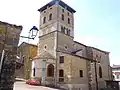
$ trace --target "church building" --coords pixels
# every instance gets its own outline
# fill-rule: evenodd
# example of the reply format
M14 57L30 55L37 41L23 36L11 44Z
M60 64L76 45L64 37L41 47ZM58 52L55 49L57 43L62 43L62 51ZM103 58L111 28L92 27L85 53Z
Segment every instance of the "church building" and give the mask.
M96 88L101 88L105 87L105 80L110 80L112 79L112 75L110 67L109 56L109 52L104 51L96 48L85 45L76 41L74 41L74 14L76 11L68 5L62 1L60 0L52 0L52 1L42 7L38 10L40 13L40 23L39 38L38 51L38 55L33 59L32 66L32 71L31 76L32 78L36 77L41 79L41 83L44 85L54 86L67 89L78 90L96 90Z

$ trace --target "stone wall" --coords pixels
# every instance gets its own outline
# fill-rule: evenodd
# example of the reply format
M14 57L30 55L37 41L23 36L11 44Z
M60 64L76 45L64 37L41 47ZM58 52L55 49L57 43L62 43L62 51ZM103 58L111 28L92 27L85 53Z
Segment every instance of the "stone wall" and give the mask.
M12 90L13 88L14 83L15 79L15 75L16 61L17 49L20 35L22 28L22 26L18 26L4 22L1 22L0 20L0 51L1 53L4 49L5 52L3 60L3 62L1 62L0 63L2 63L1 68L2 68L0 72L0 90Z

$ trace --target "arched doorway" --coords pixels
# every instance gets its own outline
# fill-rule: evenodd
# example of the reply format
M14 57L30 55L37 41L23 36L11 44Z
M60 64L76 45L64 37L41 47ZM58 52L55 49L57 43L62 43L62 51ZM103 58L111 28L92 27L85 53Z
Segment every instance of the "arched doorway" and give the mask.
M54 77L54 66L51 64L49 64L47 68L47 76L50 77Z

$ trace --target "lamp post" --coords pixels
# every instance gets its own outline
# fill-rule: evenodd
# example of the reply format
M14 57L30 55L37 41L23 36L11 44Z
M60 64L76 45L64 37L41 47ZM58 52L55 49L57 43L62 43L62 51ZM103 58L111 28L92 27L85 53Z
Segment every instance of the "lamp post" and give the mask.
M38 31L39 31L37 27L35 26L34 26L30 29L28 37L24 36L20 36L20 37L29 39L33 39L34 40L37 35Z

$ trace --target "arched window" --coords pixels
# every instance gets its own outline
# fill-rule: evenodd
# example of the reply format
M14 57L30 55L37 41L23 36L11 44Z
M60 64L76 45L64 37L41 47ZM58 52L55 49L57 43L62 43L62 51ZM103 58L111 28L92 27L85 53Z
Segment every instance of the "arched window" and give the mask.
M100 65L99 68L99 78L102 78L102 69Z
M46 23L46 17L44 17L43 20L43 24Z
M64 22L64 14L62 14L62 19Z
M70 18L68 18L68 24L70 24Z
M49 20L52 20L52 12L49 16Z
M47 76L50 77L54 77L54 67L51 63L49 66L48 64L47 71Z

